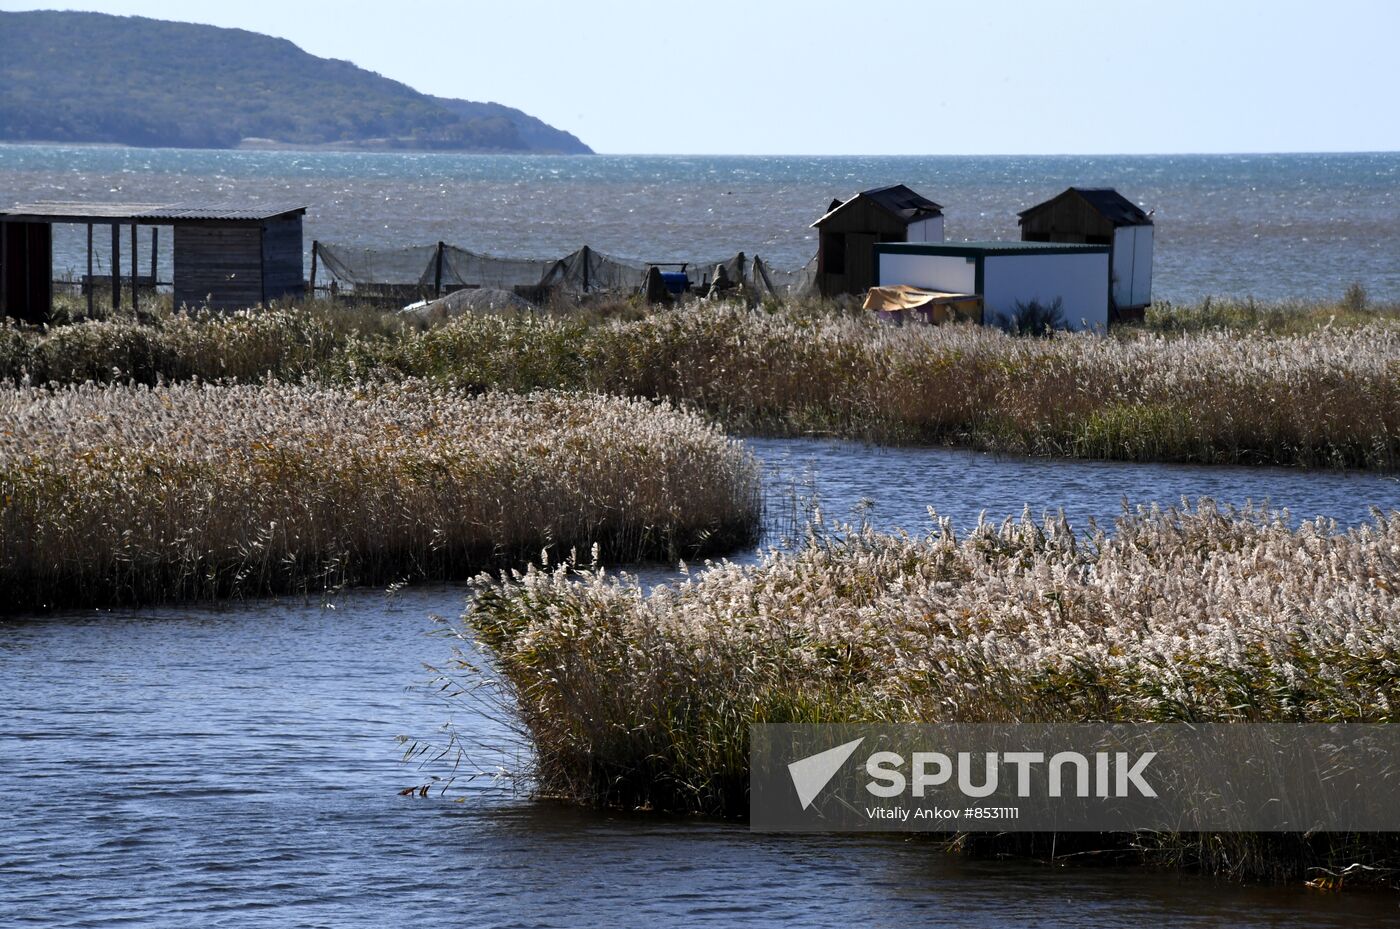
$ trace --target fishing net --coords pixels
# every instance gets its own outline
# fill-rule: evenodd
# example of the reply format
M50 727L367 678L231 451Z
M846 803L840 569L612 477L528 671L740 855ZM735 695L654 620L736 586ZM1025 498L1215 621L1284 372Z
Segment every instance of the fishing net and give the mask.
M318 289L352 291L360 296L381 296L389 299L431 297L466 288L506 289L538 301L555 292L573 295L639 292L643 288L649 267L687 273L693 291L706 294L721 267L729 283L746 285L758 292L785 296L807 292L815 282L815 258L803 269L779 272L756 256L751 260L742 252L728 258L695 261L647 262L616 257L585 246L559 259L505 258L483 254L443 243L392 249L359 248L317 241L313 246L315 260L324 273L324 284L317 280Z
M442 260L441 286L446 290L468 287L511 290L516 287L531 287L539 285L556 262L546 260L503 258L473 252L455 246L443 245L441 250ZM436 265L430 265L423 284L438 285Z
M426 276L428 285L432 283L432 271L438 249L436 245L413 246L391 249L377 249L359 248L316 242L314 246L315 257L330 279L339 282L340 286L367 287L382 285L422 285Z
M639 290L644 283L648 264L613 257L585 246L552 263L547 272L538 282L542 287L573 294L594 293L627 293Z
M798 296L810 293L815 289L816 280L817 260L815 256L802 268L794 270L782 270L773 268L756 255L752 263L751 284L758 292L782 296Z

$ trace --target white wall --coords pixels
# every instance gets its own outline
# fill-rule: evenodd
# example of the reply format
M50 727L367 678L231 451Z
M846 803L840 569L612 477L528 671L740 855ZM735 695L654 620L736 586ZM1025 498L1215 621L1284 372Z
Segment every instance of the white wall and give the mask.
M1112 267L1112 297L1116 305L1125 307L1133 305L1132 296L1134 281L1134 257L1136 238L1134 226L1121 226L1114 229Z
M933 242L940 243L944 241L944 217L936 216L910 224L907 228L907 242Z
M879 256L879 270L877 284L883 286L902 284L943 292L971 294L975 292L975 260L960 256L885 253Z
M1136 238L1134 256L1133 288L1130 305L1146 305L1152 302L1152 275L1154 227L1150 225L1134 226Z
M1151 302L1152 249L1154 227L1149 225L1119 227L1115 230L1113 260L1113 300L1120 307L1144 306Z
M1152 225L1124 225L1113 230L1113 303L1122 306L1146 306L1152 302Z
M1106 329L1108 324L1109 282L1107 253L1033 255L989 255L984 260L984 317L989 323L995 321L996 313L1008 317L1015 314L1017 302L1028 303L1035 299L1047 307L1057 298L1061 299L1064 321L1072 329Z

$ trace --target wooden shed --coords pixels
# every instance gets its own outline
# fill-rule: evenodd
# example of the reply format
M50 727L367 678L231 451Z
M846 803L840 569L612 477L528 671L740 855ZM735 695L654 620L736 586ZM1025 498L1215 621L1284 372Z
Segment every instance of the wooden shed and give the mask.
M1152 253L1154 228L1150 215L1112 188L1071 187L1055 197L1021 212L1019 222L1024 242L1107 245L1110 249L1110 272L1111 322L1140 319L1151 300Z
M942 242L944 236L942 207L901 184L862 191L846 201L834 200L825 214L812 225L819 231L817 281L819 292L826 296L848 293L861 294L876 284L873 254L875 244L894 242Z
M57 223L87 225L87 282L93 281L93 230L102 225L111 227L111 303L119 308L124 286L135 307L138 287L144 280L136 273L136 230L138 226L169 227L173 230L173 289L175 306L201 306L224 310L248 308L280 298L304 294L302 226L305 206L253 207L189 204L39 202L19 205L0 213L0 313L33 322L46 322L52 310L52 226ZM121 243L123 227L129 228L131 245L124 263ZM153 266L144 284L154 287L156 274ZM93 287L87 289L90 310L93 302Z

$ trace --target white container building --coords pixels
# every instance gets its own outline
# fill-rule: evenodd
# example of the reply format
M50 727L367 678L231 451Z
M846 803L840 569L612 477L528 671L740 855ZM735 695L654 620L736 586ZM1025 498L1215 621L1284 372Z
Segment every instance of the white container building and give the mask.
M1037 243L1018 241L946 243L884 243L874 246L875 277L878 286L906 285L943 293L976 295L982 299L984 324L992 324L1017 316L1020 311L1034 302L1047 309L1058 301L1064 323L1069 329L1106 331L1110 320L1110 248L1106 245Z
M1111 257L1111 322L1141 320L1152 299L1152 271L1154 228L1150 214L1111 188L1071 187L1053 198L1022 211L1019 215L1022 239L1029 242L1064 244L1081 243L1108 245Z

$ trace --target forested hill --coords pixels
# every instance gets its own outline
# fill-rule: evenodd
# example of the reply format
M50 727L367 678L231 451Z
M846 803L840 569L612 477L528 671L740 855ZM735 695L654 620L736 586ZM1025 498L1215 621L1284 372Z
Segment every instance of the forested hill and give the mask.
M0 141L51 141L181 147L226 148L247 144L490 152L591 153L577 137L503 105L433 97L347 62L315 57L288 41L242 30L93 12L0 12Z

